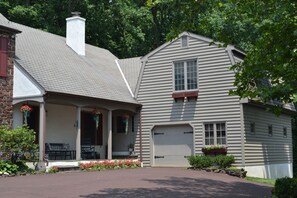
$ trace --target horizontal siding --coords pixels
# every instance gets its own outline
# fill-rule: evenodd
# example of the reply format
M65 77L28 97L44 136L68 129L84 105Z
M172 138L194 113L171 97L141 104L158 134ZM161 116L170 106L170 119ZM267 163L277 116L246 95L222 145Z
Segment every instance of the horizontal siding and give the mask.
M245 162L247 166L256 165L262 165L284 163L288 163L292 162L292 139L291 124L291 120L290 116L286 115L281 115L278 117L272 113L259 108L248 105L244 105L244 117L245 139ZM268 125L273 125L273 133L272 137L268 136ZM250 123L255 123L255 134L250 134ZM283 137L283 127L287 127L287 137Z
M142 132L143 162L147 165L151 165L151 130L153 126L161 123L182 121L191 123L194 128L194 153L201 153L201 149L204 145L203 123L208 122L226 122L227 126L227 133L228 151L236 157L236 164L241 164L241 138L240 109L239 98L235 96L229 96L229 90L234 88L233 84L234 80L234 72L229 70L231 62L227 53L224 48L219 48L206 42L193 38L189 38L189 47L185 48L181 48L180 40L179 39L159 51L149 58L144 68L143 74L138 93L137 100L143 105L142 110ZM198 57L198 77L199 95L197 101L175 102L172 97L173 87L173 62L192 59Z

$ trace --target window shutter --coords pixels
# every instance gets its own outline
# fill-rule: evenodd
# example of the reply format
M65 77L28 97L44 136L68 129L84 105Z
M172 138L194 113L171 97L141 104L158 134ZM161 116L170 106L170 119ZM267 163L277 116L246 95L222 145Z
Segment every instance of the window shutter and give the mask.
M7 75L8 58L8 38L0 37L0 76L2 77L6 77Z

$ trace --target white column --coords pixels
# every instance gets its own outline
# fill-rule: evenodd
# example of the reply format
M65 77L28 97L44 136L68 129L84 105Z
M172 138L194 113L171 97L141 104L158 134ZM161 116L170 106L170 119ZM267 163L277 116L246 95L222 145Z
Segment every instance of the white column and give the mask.
M76 142L76 160L81 160L81 107L77 107L77 124L76 128L77 126Z
M108 141L107 142L108 146L107 151L107 155L108 159L112 159L112 110L109 110L108 113L108 139L107 139Z
M40 102L39 115L39 161L43 161L44 160L45 150L45 143L46 125L46 119L45 104L43 101L41 104Z

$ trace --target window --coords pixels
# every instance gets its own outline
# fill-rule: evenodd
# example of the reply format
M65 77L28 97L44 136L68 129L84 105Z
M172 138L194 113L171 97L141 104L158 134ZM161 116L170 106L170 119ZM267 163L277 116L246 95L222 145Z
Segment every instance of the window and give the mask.
M205 135L205 145L225 145L226 143L226 130L225 123L212 123L210 124L206 124L204 125Z
M250 124L250 133L254 135L255 133L255 123L253 122L251 123Z
M0 77L6 77L7 75L8 56L8 38L2 37L0 37Z
M287 127L283 127L283 137L285 137L286 139L287 135Z
M188 45L188 37L186 36L182 36L181 39L181 46L183 47L187 47Z
M126 133L126 134L128 133L129 125L129 117L128 115L124 115L122 116L118 116L117 119L117 133Z
M189 90L193 90L198 88L197 75L197 61L195 60L190 60L192 61L187 61L174 63L174 75L175 91Z
M273 130L272 125L268 125L268 136L272 136L273 134Z

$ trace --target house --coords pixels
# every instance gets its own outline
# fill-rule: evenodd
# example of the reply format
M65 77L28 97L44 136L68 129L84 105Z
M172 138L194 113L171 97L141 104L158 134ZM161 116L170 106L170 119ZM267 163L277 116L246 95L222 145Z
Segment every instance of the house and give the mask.
M290 104L284 105L284 112L278 117L267 111L264 105L248 99L241 100L238 96L229 96L229 90L234 88L234 72L228 68L239 61L243 61L244 53L230 45L225 48L219 48L217 43L210 45L213 40L184 31L178 38L166 43L143 57L120 59L104 49L85 44L84 37L85 20L79 16L73 16L67 19L67 33L65 38L18 24L11 23L22 32L17 37L13 94L13 127L20 126L24 121L24 115L19 111L22 105L29 104L33 109L27 121L29 126L37 131L38 137L36 141L39 145L39 159L45 159L45 143L68 143L71 150L75 151L75 160L81 160L81 143L88 138L97 151L96 159L111 159L121 155L126 155L130 143L135 144L135 152L145 166L188 166L187 156L194 154L201 154L201 147L208 145L224 145L228 147L228 153L236 157L236 166L245 168L250 176L273 178L292 175L292 145L291 114L296 112L294 106ZM0 20L7 20L1 16Z
M142 67L135 94L137 101L142 104L142 137L143 163L155 166L186 165L187 161L185 157L191 154L200 154L203 146L212 145L224 145L228 147L228 153L234 155L236 159L236 166L245 168L250 176L274 178L286 176L292 177L292 149L291 114L295 112L295 107L291 104L284 106L285 112L278 117L267 111L265 106L252 100L245 99L241 100L238 96L229 96L229 90L233 89L234 73L229 67L239 61L243 61L244 53L232 46L220 49L217 44L211 45L212 40L201 36L185 32L181 34L178 38L159 47L142 58Z

